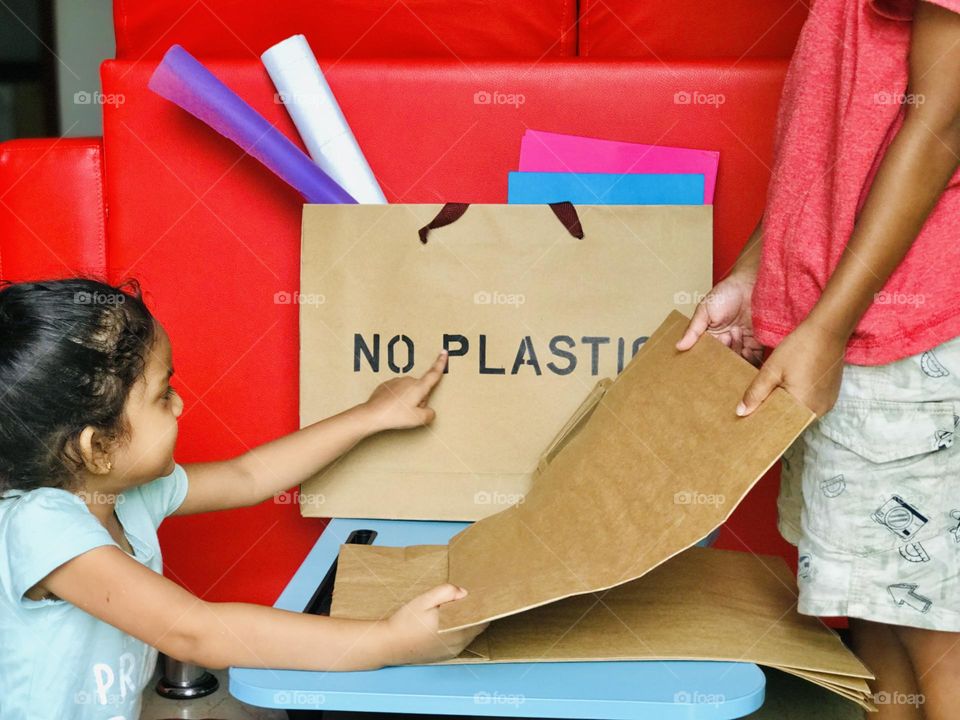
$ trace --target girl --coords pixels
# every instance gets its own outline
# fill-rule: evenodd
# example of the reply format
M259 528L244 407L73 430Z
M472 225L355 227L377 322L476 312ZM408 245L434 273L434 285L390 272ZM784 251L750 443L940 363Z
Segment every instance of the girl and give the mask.
M956 718L960 694L960 447L951 447L960 412L960 183L960 0L815 0L788 71L775 132L775 161L764 214L731 273L700 303L678 349L687 350L703 332L710 332L749 359L759 362L763 345L775 347L736 411L748 415L777 387L783 387L822 416L784 457L779 509L779 531L799 549L799 612L823 616L849 616L853 646L876 674L878 718Z
M153 673L158 651L206 667L240 666L321 670L356 670L403 663L432 661L458 654L482 628L438 634L438 605L464 597L465 591L449 584L432 589L381 622L350 621L289 612L250 604L204 602L163 576L156 530L164 517L255 505L309 478L365 437L383 430L423 426L435 417L427 399L444 372L446 358L443 353L422 378L398 378L380 385L365 403L227 461L180 465L172 457L183 403L169 383L175 369L168 334L147 309L134 282L128 290L85 279L3 285L0 289L0 542L0 713L4 720L27 718L138 718L141 693Z

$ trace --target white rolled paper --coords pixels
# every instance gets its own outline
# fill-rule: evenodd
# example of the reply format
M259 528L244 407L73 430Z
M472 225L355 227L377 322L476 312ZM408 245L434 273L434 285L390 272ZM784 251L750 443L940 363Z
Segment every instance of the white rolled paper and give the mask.
M282 101L295 125L313 161L328 175L360 203L383 204L387 201L348 124L304 35L294 35L268 49L261 57L265 67L275 86L278 100Z

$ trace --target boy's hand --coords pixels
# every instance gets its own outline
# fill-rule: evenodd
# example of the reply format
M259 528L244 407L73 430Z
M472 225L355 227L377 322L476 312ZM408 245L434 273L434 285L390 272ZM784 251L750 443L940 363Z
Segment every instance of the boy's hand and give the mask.
M697 306L692 319L684 335L675 347L682 351L689 349L704 332L708 332L752 363L758 366L762 358L763 346L754 339L752 322L751 299L756 278L754 273L738 272L730 275L716 285Z
M439 605L466 597L467 591L449 583L436 587L410 601L387 620L387 664L425 663L438 661L457 656L470 642L486 628L487 624L439 634Z
M409 377L394 378L383 383L376 388L364 405L376 431L412 428L428 424L433 421L436 412L426 404L432 391L442 378L447 361L447 352L443 350L431 368L421 378Z
M808 322L803 322L778 345L761 368L758 375L747 389L736 413L742 416L749 415L778 387L782 387L816 413L819 418L832 408L838 396L842 377L843 361L847 342L845 338Z

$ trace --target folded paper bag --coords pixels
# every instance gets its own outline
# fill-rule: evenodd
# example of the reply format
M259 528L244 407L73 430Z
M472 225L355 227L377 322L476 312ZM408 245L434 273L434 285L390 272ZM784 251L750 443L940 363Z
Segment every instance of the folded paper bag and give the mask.
M836 634L817 619L797 613L793 578L783 559L695 546L671 559L642 578L605 591L572 597L494 622L452 663L546 662L600 660L716 660L754 662L802 677L867 707L869 670L845 647ZM332 616L362 619L386 618L411 598L444 581L446 575L445 546L420 546L408 548L344 545L339 562Z

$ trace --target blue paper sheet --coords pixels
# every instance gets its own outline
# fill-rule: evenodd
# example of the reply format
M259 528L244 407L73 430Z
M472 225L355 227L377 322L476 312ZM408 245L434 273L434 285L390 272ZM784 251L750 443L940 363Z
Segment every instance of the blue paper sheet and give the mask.
M616 205L630 204L643 205L702 205L704 197L704 176L700 174L622 174L588 173L510 172L508 183L508 202L512 204L540 204L567 201L577 204Z

